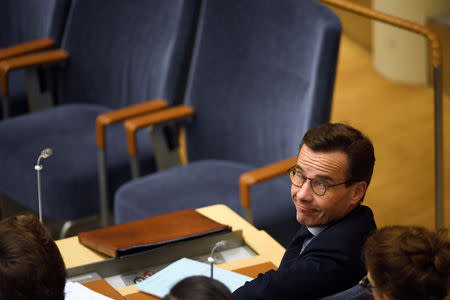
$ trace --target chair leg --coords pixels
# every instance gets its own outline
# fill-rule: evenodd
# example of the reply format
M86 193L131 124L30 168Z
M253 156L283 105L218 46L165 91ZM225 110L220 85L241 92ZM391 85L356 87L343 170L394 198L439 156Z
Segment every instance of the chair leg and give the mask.
M245 215L245 219L251 224L253 224L253 216L251 208L244 208Z
M106 167L106 154L104 149L98 148L98 169L99 181L100 203L100 221L102 228L108 225L109 204L108 201L108 191L107 187L108 187Z
M2 107L3 119L7 119L9 116L9 97L3 95L2 98Z
M132 178L134 179L138 178L140 173L137 156L130 156L130 160L131 174Z
M152 144L154 151L157 164L159 170L164 170L174 166L182 165L182 160L179 154L179 145L171 145L168 141L168 136L164 126L151 126L149 128ZM172 138L173 140L177 140L177 138ZM177 130L172 130L173 132Z
M49 69L29 68L25 68L25 80L28 100L29 110L32 111L37 111L51 107L55 101L51 82L50 73ZM45 86L41 83L46 82Z

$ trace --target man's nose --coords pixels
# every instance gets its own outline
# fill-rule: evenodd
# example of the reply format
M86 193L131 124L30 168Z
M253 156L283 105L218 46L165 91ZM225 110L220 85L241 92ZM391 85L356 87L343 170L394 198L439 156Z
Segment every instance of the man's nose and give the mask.
M310 180L308 179L306 179L306 180L302 186L303 187L298 187L298 189L296 192L296 198L301 201L311 201L313 198L313 193L314 193L312 189Z

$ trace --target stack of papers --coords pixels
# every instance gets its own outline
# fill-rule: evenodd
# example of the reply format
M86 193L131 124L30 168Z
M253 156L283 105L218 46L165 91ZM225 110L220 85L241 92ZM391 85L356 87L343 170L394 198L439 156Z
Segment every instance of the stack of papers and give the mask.
M65 300L77 300L81 299L86 300L113 300L113 299L96 292L89 289L81 284L76 282L66 281L65 289L64 290L65 296Z
M163 269L152 276L137 284L137 289L143 292L162 298L168 294L173 286L181 280L191 276L203 276L210 277L210 264L203 263L186 258L182 258ZM214 279L215 279L221 282L233 292L247 281L253 280L253 278L230 271L215 267L214 268L213 273Z

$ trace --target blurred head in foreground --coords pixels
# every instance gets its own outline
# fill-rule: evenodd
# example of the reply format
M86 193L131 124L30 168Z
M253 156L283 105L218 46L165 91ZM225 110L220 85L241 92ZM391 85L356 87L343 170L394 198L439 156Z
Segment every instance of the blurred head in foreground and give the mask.
M394 226L389 226L376 231L367 241L363 253L368 273L369 288L366 285L366 291L371 292L376 300L380 299L389 300L425 300L444 299L448 293L449 285L450 261L450 244L448 230L441 230L436 233L420 227Z
M218 281L204 276L193 276L184 279L179 282L171 289L169 294L164 297L164 300L223 300L231 300L235 299L228 288L225 285Z
M58 248L46 228L44 228L36 216L31 215L10 217L0 221L0 299L64 299L64 290L66 279L66 271L64 262Z

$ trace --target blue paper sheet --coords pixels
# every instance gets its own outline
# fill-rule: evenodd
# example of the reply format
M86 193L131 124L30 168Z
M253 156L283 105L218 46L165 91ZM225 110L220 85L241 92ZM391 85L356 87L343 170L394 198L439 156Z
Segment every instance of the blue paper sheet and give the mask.
M183 279L191 276L202 275L210 278L210 264L203 263L186 258L182 258L156 273L152 276L137 284L137 289L143 292L157 296L161 298L168 294L171 288L177 283ZM215 267L214 268L213 274L215 279L221 282L233 292L247 281L253 280L253 278L230 271Z

